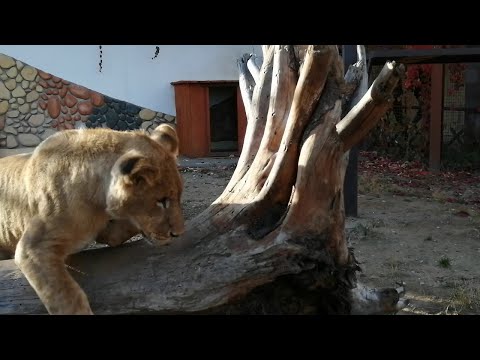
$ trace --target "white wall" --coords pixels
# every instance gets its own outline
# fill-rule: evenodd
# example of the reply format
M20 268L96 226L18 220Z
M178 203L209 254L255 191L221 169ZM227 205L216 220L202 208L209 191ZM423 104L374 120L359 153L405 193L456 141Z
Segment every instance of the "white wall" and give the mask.
M155 53L155 45L102 45L103 55L102 73L99 72L99 45L0 45L0 52L69 81L79 84L112 97L172 115L176 115L172 82L183 80L239 80L236 60L246 53L254 53L261 55L261 45L159 45L160 49L158 57L152 60Z

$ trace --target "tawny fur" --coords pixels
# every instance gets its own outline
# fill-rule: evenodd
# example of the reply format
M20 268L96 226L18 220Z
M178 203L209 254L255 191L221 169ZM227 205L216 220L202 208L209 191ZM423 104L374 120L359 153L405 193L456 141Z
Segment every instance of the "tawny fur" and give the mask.
M177 168L178 140L175 130L167 125L160 125L150 136L142 131L124 132L105 129L72 130L59 132L43 141L32 153L6 157L0 160L0 257L12 256L43 303L50 314L92 314L87 296L70 275L64 265L67 256L82 249L94 240L116 246L140 231L157 244L166 244L184 231L184 221L181 206L183 183Z

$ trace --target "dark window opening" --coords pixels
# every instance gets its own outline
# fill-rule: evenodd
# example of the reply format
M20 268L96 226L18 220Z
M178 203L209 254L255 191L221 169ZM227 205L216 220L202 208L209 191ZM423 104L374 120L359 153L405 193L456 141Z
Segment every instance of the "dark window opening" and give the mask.
M209 87L209 94L210 116L210 152L233 152L238 150L238 134L237 121L236 94L236 87L232 86L221 86L217 87Z

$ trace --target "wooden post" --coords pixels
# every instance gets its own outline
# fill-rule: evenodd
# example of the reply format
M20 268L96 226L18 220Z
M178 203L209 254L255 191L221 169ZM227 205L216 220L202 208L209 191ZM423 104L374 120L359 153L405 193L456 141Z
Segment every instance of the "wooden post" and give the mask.
M431 108L430 131L429 163L430 170L439 170L441 163L442 132L443 116L444 78L444 64L432 64L431 81Z
M358 151L358 147L354 146L350 151L349 156L349 162L346 171L344 183L344 199L345 215L348 216L357 217L358 213ZM357 56L356 45L343 45L342 50L342 56L343 58L345 71L347 71L349 66L357 61Z

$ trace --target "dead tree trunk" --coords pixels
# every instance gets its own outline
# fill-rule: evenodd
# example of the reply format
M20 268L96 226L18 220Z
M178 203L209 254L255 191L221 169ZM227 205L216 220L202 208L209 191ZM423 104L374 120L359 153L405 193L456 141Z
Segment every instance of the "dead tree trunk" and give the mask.
M405 305L399 298L404 288L372 291L357 284L355 275L358 267L352 252L347 245L344 228L343 185L349 149L365 136L390 106L392 93L402 70L393 63L387 63L373 84L353 108L347 111L365 72L364 46L359 47L359 61L344 75L343 65L336 46L312 45L307 46L267 45L263 48L263 61L260 67L257 59L246 56L239 60L240 84L248 119L244 147L234 174L222 195L188 224L188 230L175 246L155 250L139 241L119 248L88 251L73 256L70 263L74 275L89 296L94 314L147 312L166 313L310 313L323 314L382 313L395 311ZM3 261L0 266L0 313L45 313L45 309L12 261Z

